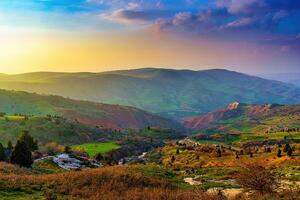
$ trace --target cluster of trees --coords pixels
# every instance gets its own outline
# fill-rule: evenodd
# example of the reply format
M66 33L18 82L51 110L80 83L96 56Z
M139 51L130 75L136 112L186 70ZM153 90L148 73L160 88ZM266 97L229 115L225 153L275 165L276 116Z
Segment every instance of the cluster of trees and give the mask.
M28 131L23 131L22 135L20 137L14 147L11 142L12 141L9 141L6 148L5 149L1 143L0 144L0 161L4 161L21 166L22 167L31 167L32 163L33 163L32 156L32 152L36 150L38 150L38 142L31 136L30 135Z
M292 156L293 154L294 149L288 144L290 143L288 143L284 146L283 151L284 152L288 155L286 156ZM279 147L277 154L278 157L281 157L282 155L282 151Z

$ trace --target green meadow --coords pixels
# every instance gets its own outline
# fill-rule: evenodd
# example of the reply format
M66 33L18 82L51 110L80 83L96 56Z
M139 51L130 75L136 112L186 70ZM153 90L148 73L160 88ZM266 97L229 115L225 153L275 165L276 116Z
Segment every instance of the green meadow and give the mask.
M94 157L95 155L99 153L103 154L119 148L121 147L120 145L114 142L107 142L103 143L89 143L77 145L72 146L73 149L83 150L87 152L90 157Z

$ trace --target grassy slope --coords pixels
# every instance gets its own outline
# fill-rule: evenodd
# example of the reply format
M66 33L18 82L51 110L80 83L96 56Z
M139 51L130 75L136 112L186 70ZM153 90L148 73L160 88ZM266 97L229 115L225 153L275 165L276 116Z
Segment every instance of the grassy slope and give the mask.
M11 115L18 113L29 115L34 115L45 116L49 114L54 115L62 116L72 121L76 121L82 124L96 126L102 126L108 128L144 128L147 126L156 126L166 128L180 128L179 124L173 121L162 118L136 108L117 105L112 105L88 102L86 101L77 101L56 96L45 96L23 92L19 92L0 90L0 112L5 112Z
M72 149L76 149L83 150L88 153L89 156L92 157L93 157L99 153L103 154L119 148L120 148L120 145L119 145L114 142L108 142L104 143L89 143L77 145L72 146Z
M193 132L197 135L198 134L206 134L210 135L209 141L211 140L215 141L219 141L227 143L243 143L252 141L273 140L283 140L284 138L295 139L300 139L300 131L282 131L282 129L296 129L300 128L299 122L300 120L300 105L282 106L278 106L262 112L254 114L249 114L250 110L257 107L244 104L241 107L242 112L236 115L231 115L234 111L228 111L226 115L228 115L231 117L225 117L217 118L204 126L201 130L196 130ZM206 139L199 139L203 142L207 141Z
M119 166L71 172L60 172L53 174L37 174L34 169L25 170L8 164L0 163L0 189L1 199L22 199L26 200L33 199L43 199L55 196L61 199L131 199L129 200L143 199L147 200L158 199L182 200L187 198L195 200L199 198L198 194L182 189L173 183L179 183L183 184L183 180L176 179L175 174L165 169L154 165L144 166L131 166L121 167ZM15 177L18 181L14 181L11 177ZM10 168L10 172L5 170Z
M76 99L90 100L92 101L133 106L164 115L178 118L184 116L189 116L214 110L235 101L250 103L282 103L282 104L299 102L300 96L300 89L290 85L274 81L271 81L245 75L239 73L222 70L213 70L201 71L154 69L145 69L122 71L116 71L96 74L94 73L77 73L73 74L61 73L37 73L9 76L3 76L0 80L0 87L7 89L23 90L33 92L62 95Z
M46 117L40 117L36 116L31 118L30 116L28 120L24 120L24 117L12 116L7 117L0 117L0 143L6 144L10 139L14 144L18 138L23 130L28 130L33 137L37 139L41 144L52 141L63 144L71 144L83 142L89 142L94 141L101 138L105 138L107 135L100 131L95 128L86 126L81 124L69 122L63 119L52 119L50 120Z

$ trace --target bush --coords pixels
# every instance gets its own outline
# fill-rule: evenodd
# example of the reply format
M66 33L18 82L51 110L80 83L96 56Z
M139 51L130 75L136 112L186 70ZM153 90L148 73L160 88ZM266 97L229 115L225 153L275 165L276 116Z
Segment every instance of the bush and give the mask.
M235 177L239 185L243 186L242 187L257 191L261 193L271 193L274 191L278 184L278 177L276 173L257 163L251 163L244 166L243 165L244 171Z

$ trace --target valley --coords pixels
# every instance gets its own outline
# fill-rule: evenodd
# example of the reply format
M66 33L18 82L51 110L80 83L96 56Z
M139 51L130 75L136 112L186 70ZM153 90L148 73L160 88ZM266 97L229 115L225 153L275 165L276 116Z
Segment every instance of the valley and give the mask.
M181 120L186 117L202 114L216 110L236 101L245 103L260 104L272 103L287 104L299 103L300 99L300 89L293 85L277 81L273 81L241 73L221 69L203 70L198 71L188 70L180 70L152 68L141 68L143 69L114 71L99 73L64 73L44 72L30 73L14 75L4 75L0 76L0 88L10 90L24 91L47 95L57 95L74 99L104 103L131 106L172 119Z
M186 117L180 123L133 107L103 104L68 99L61 97L2 90L0 97L1 114L0 119L0 141L6 149L7 142L16 143L24 133L28 133L38 141L38 149L32 152L34 162L31 168L22 168L4 162L0 163L0 193L3 199L64 199L96 199L100 196L105 199L118 199L118 193L126 194L124 199L206 199L278 199L282 196L293 199L299 193L300 179L299 167L300 163L300 105L262 104L250 104L235 102L217 110L203 115ZM257 175L258 181L270 181L270 188L251 183L248 170ZM12 183L12 175L23 182ZM71 187L65 180L73 182ZM288 192L281 188L289 188ZM116 188L117 183L119 189L109 189Z

